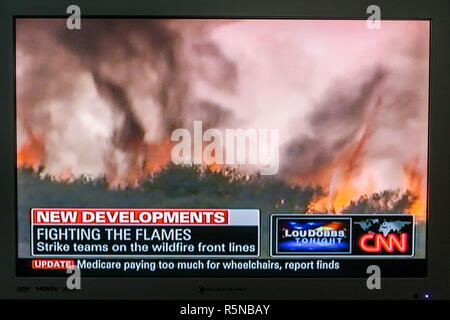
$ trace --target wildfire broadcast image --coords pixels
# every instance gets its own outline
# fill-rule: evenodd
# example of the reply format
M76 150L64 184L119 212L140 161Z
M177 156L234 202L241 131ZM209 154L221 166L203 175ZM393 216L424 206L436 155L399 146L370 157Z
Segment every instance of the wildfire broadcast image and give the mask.
M29 232L46 214L33 208L211 208L221 209L210 216L235 225L244 219L250 236L255 230L255 241L241 242L237 241L215 251L227 255L248 250L253 256L294 255L312 251L359 255L372 251L348 242L326 247L305 242L297 249L302 230L332 230L344 234L355 222L362 228L357 232L369 243L372 238L363 232L378 222L381 240L412 226L415 244L398 244L399 251L415 258L425 258L427 203L429 52L429 21L382 21L380 29L369 29L365 20L341 20L117 19L82 18L81 29L68 30L65 18L16 18L16 87L17 181L19 258L31 258L36 252L46 255L38 240L44 235L43 229ZM386 232L381 221L372 218L401 214ZM200 232L193 228L179 243L200 236ZM200 256L209 250L200 244L190 251ZM147 213L135 211L130 219L145 219ZM82 214L99 215L93 209ZM403 241L403 235L395 235L395 241ZM331 216L337 221L321 221ZM251 223L257 224L259 229L251 229ZM230 241L224 233L222 243ZM212 237L204 234L203 243ZM71 250L61 256L75 255ZM239 147L244 155L239 159ZM167 219L182 219L171 215Z

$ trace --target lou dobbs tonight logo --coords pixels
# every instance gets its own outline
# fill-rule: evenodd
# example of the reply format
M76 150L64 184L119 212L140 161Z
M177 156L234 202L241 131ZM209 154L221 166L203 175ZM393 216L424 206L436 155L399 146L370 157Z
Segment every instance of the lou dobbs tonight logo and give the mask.
M307 218L281 218L277 219L276 239L275 254L286 255L330 254L351 254L351 218Z

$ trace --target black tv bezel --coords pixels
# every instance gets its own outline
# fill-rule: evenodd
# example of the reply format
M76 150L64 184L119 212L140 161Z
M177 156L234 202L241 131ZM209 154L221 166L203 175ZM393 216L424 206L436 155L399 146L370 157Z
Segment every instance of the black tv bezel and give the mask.
M428 198L427 243L426 251L428 276L424 278L382 278L382 290L367 290L366 279L360 278L202 278L84 278L82 290L74 291L64 290L66 278L33 277L25 278L16 276L17 243L16 238L16 203L15 60L15 45L14 22L16 17L67 17L65 10L72 3L64 1L55 2L45 1L36 2L28 0L6 1L0 3L0 31L3 43L0 52L1 73L0 84L3 100L0 114L3 155L0 167L4 206L4 213L0 215L0 232L3 242L0 248L2 260L0 267L0 298L41 299L193 299L346 299L410 299L426 292L437 298L450 298L450 248L449 233L445 228L450 224L448 212L448 172L445 165L448 159L442 150L449 150L442 137L448 137L447 122L449 112L444 103L449 101L448 82L448 63L445 59L450 56L447 32L449 31L448 4L443 1L423 2L417 0L405 1L378 1L383 20L431 20L430 60ZM208 1L165 1L144 3L137 0L124 1L78 1L82 16L126 18L132 16L146 18L236 18L323 19L367 19L366 9L371 1L345 0L304 1L288 0L273 2L250 0L239 3L224 3ZM23 292L22 287L30 287Z

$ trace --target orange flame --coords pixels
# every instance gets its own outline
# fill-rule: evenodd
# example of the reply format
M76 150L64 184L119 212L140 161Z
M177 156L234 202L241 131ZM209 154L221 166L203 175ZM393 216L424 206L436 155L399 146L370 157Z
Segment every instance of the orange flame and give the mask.
M371 193L374 191L374 187L372 181L369 174L366 176L369 176L367 185L363 188L357 188L352 181L352 177L341 178L337 186L333 186L332 182L328 188L328 192L310 203L307 209L308 213L323 212L339 213L349 205L352 200L355 200L362 196L362 195Z
M75 177L73 173L71 168L70 167L66 167L58 176L58 180L61 181L67 182L71 182L75 181Z
M363 170L363 159L362 155L370 132L369 125L363 128L361 136L354 143L343 149L341 153L336 158L329 166L317 174L314 180L324 187L326 194L311 202L306 210L310 213L317 212L340 212L353 200L368 192L372 192L373 186L372 180L369 173L365 175L368 177L368 183L366 188L362 189L356 187L353 182L355 176Z
M338 173L337 183L333 183L332 177L331 182L325 186L326 194L316 199L309 204L307 209L308 213L323 212L328 212L339 213L349 205L351 201L358 200L361 196L378 191L375 188L369 172L363 168L362 175L369 177L365 188L357 188L352 181L352 175L343 175L341 178ZM423 179L424 175L419 167L418 159L416 158L403 165L404 173L404 182L403 189L410 191L415 198L407 210L407 212L414 215L419 218L425 217L426 213L426 186L423 185ZM339 167L334 169L335 172L339 172Z
M403 168L404 170L404 177L406 189L413 193L416 198L415 199L408 209L409 213L413 214L419 217L424 217L426 214L426 188L423 183L423 178L424 176L421 170L420 170L418 158L414 158L414 159L404 164Z
M332 212L339 213L349 205L352 200L356 200L365 195L382 190L376 190L370 173L364 166L364 148L371 132L373 112L369 112L369 115L361 128L361 136L341 152L331 164L318 172L315 176L309 178L308 183L313 183L321 185L325 189L325 194L311 202L308 206L307 213L322 212ZM426 186L422 184L424 175L419 167L418 157L403 165L404 170L405 182L403 188L413 193L415 199L408 209L408 212L419 217L424 217L426 212ZM363 188L355 186L354 181L357 176L362 177L366 177L366 183Z
M107 170L106 171L106 181L111 189L123 189L129 187L135 188L139 186L142 180L164 169L170 161L172 143L168 140L160 143L143 144L145 143L135 143L132 148L132 152L127 153L131 156L129 168L125 172L119 173L118 166L109 159L105 160Z
M148 144L146 150L146 154L144 168L144 174L153 174L157 172L162 170L171 160L171 155L172 143L169 139L159 144Z
M307 177L291 177L290 182L295 184L304 183L320 184L326 193L312 201L307 208L307 213L325 212L339 213L349 205L352 200L356 200L366 194L376 192L370 173L364 166L363 150L368 137L369 130L366 126L358 139L337 155L334 161L314 175ZM115 189L122 189L128 187L138 187L143 179L162 170L171 162L172 143L169 139L159 143L146 144L142 143L133 146L131 164L128 170L119 174L117 165L107 159L105 163L107 168L105 177L110 188ZM404 178L404 189L408 190L414 195L415 199L408 209L408 212L419 217L424 217L426 212L426 188L423 184L424 175L419 166L418 157L403 164ZM45 155L45 151L42 136L29 134L29 138L17 151L17 168L30 168L37 172L43 163ZM66 167L55 179L66 182L72 182L76 179L70 167ZM220 171L224 169L223 165L213 163L203 166L212 171ZM354 183L356 177L367 177L365 187L361 188Z
M17 152L17 168L30 168L34 170L34 171L38 171L43 162L44 154L44 149L45 150L42 137L38 135L34 135L30 134L28 140L23 144L19 148Z

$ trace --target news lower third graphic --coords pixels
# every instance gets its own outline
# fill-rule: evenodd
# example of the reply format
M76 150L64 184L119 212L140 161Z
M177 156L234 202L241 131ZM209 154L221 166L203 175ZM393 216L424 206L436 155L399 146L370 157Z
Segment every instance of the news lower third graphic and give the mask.
M31 212L31 258L18 260L18 273L22 275L58 276L68 268L78 267L85 276L116 276L122 275L135 276L218 276L265 276L276 274L282 276L353 276L362 275L369 260L362 258L411 258L414 254L414 219L412 215L403 214L379 215L310 215L291 213L275 213L270 216L270 223L265 223L258 209L175 209L76 208L32 208ZM271 236L268 242L261 239L261 231ZM416 275L421 265L408 270ZM387 272L395 275L402 271L396 268ZM414 259L419 264L423 260Z
M32 256L58 257L139 256L143 257L154 256L225 256L229 255L238 256L259 256L259 209L238 210L208 209L32 209Z
M387 256L406 257L414 255L414 219L412 215L403 214L381 215L342 215L338 218L322 216L276 215L272 215L272 256L279 256L284 255L289 256L302 255L311 256L322 255L336 256L341 255L382 257Z

